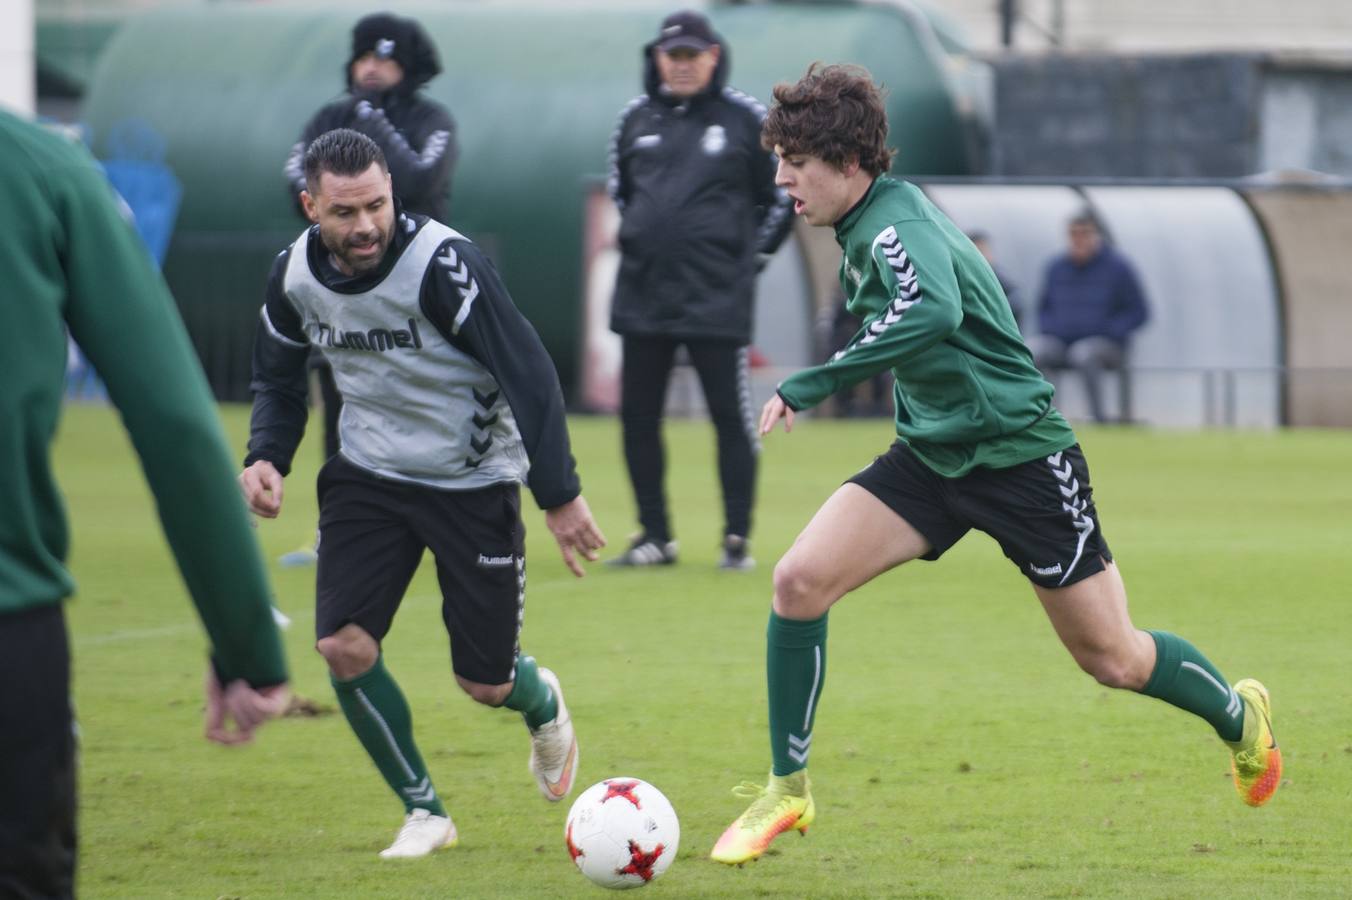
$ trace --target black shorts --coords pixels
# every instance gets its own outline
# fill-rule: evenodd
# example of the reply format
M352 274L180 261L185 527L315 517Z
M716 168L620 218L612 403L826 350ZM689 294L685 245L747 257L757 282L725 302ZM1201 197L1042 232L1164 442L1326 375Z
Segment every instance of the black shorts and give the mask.
M6 686L0 697L0 898L73 898L76 863L76 751L70 700L69 655L63 608L56 603L0 615L0 683Z
M905 443L900 441L849 481L868 490L922 534L933 548L922 558L935 561L973 527L993 536L1007 556L1031 582L1047 588L1066 587L1101 571L1112 557L1096 515L1086 462L1078 444L1050 456L1003 469L978 468L957 479L940 476L920 461Z
M320 511L316 603L316 637L327 637L349 623L357 624L378 641L384 638L426 548L432 551L443 598L442 617L449 636L453 670L464 679L485 684L502 684L511 680L524 608L525 562L519 486L509 482L466 491L439 490L383 478L351 464L340 454L326 462L317 479Z

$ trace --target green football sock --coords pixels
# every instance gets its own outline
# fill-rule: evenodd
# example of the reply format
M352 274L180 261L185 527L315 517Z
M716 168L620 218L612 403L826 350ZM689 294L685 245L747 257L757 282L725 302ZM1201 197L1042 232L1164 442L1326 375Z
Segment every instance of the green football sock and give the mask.
M1157 698L1199 716L1209 722L1223 740L1235 742L1241 738L1244 720L1244 702L1210 661L1187 640L1167 632L1149 631L1156 644L1157 658L1154 670L1140 693Z
M826 660L827 616L805 621L782 618L771 610L767 632L767 672L770 734L774 776L784 776L805 768L811 744L813 719L824 681Z
M400 798L408 812L419 807L439 816L447 815L413 739L411 713L402 692L383 664L383 657L379 657L370 670L350 680L331 678L340 705L351 727L385 780Z
M556 718L558 714L558 704L553 691L539 676L537 663L532 656L518 656L513 687L503 704L506 708L521 712L528 727L534 730Z

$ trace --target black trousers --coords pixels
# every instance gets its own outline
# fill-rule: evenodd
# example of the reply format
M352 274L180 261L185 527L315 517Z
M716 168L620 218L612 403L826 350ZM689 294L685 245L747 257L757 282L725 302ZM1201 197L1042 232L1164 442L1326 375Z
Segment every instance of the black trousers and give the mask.
M73 897L76 861L76 790L75 745L70 697L70 658L62 606L51 605L0 615L0 721L0 900Z
M661 426L667 390L678 347L684 345L698 376L717 435L718 465L724 508L724 534L749 536L755 489L759 443L751 400L746 348L734 342L711 340L681 340L672 338L624 336L623 344L621 415L625 456L644 534L659 541L672 539L664 483L666 462Z

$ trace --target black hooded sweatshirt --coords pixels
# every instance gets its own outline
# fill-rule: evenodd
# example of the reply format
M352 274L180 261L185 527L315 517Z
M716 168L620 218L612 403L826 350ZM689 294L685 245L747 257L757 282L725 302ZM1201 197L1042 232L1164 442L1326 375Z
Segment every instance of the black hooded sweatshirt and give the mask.
M622 257L612 304L610 328L623 335L728 340L747 345L751 339L755 280L760 258L778 249L792 224L791 198L773 186L777 159L760 145L760 128L767 111L757 100L726 85L731 52L720 38L721 56L708 88L692 98L679 100L663 91L654 56L655 40L643 48L645 91L622 110L610 144L608 190L621 212L620 245Z
M458 153L455 122L443 106L424 97L418 90L441 71L436 49L427 33L417 21L384 13L364 17L353 29L353 52L343 71L349 89L342 97L322 107L306 125L300 140L294 144L284 168L292 198L299 205L299 193L306 188L303 165L305 150L317 136L335 128L352 128L372 138L383 150L391 175L394 194L409 212L425 215L443 223L447 221L451 176ZM351 83L351 66L362 54L374 50L400 63L405 76L394 88L379 94L365 92Z

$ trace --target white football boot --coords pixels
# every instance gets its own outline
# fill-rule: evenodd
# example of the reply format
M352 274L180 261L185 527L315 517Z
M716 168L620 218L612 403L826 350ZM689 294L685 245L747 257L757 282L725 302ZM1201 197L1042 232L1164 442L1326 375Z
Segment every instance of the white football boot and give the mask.
M393 843L378 855L385 859L425 857L438 849L455 846L458 841L458 834L450 817L435 815L425 809L417 808L408 814Z
M532 752L530 759L530 769L543 796L551 802L558 802L569 794L573 786L579 755L576 737L557 676L550 669L541 667L539 671L539 678L550 687L557 702L557 714L554 719L531 731Z

